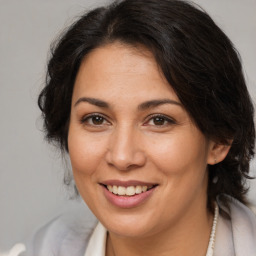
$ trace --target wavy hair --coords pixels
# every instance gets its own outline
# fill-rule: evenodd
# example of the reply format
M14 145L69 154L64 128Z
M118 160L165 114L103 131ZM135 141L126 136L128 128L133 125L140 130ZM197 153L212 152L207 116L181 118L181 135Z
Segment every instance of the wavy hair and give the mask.
M81 61L89 52L98 47L116 41L133 46L142 45L152 52L158 64L166 79L175 92L191 118L204 135L221 144L228 144L233 141L229 152L225 160L215 165L209 166L208 199L208 209L213 210L212 203L219 194L227 194L246 204L245 195L247 189L245 185L249 170L249 163L254 154L255 130L253 118L254 110L245 82L239 55L229 39L204 10L193 4L186 1L170 0L125 0L114 2L108 6L95 9L83 15L62 34L52 47L45 86L39 96L38 103L43 115L46 138L52 142L56 142L61 149L68 151L67 138L72 95L74 83ZM214 177L218 177L218 182L213 182Z

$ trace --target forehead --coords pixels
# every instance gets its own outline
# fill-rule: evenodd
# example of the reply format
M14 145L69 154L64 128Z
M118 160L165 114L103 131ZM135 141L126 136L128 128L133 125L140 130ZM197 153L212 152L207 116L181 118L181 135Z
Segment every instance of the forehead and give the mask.
M121 72L121 68L125 67L125 72L131 70L135 70L139 65L141 69L142 67L141 65L143 61L144 68L147 68L147 65L154 66L156 69L157 64L152 53L144 46L140 44L133 45L124 43L117 41L105 44L99 47L94 49L87 54L83 60L83 63L87 62L94 63L99 59L103 59L107 62L114 64L117 64L116 68ZM137 63L137 65L133 64ZM99 64L101 63L96 63Z
M154 93L156 98L168 95L177 99L177 97L169 83L167 82L155 60L153 54L143 46L138 46L138 47L126 45L116 42L117 43L108 44L99 48L96 48L87 55L82 62L77 75L73 95L75 97L81 96L81 94L90 94L87 96L105 96L113 94L118 95L126 94L127 97L142 94L146 97L153 97Z

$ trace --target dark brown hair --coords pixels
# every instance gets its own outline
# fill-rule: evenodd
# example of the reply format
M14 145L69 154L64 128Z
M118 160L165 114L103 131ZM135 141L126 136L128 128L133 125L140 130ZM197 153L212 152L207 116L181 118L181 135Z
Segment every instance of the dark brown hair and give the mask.
M245 203L245 196L246 190L245 181L248 177L249 163L254 154L255 132L253 117L253 107L246 86L238 53L228 38L209 16L206 12L194 5L185 1L171 0L127 0L115 2L107 7L98 8L85 14L76 21L57 41L52 48L45 87L39 96L38 103L43 115L47 140L56 141L62 150L68 150L67 137L72 95L74 83L81 61L90 51L102 45L117 41L133 46L142 45L149 49L153 54L165 77L174 90L194 122L204 135L222 144L228 144L233 139L232 146L225 160L215 165L209 167L208 200L208 207L212 209L212 203L219 194L227 194ZM218 182L212 183L214 177L218 177Z

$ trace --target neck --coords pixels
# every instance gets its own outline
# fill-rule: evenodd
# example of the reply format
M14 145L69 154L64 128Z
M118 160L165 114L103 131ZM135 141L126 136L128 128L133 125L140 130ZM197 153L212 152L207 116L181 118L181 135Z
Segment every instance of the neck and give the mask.
M158 233L138 238L139 237L125 237L114 234L110 232L108 233L107 246L107 256L118 256L122 255L129 256L137 256L141 255L154 256L152 255L165 256L169 255L176 256L180 255L187 256L205 256L206 254L210 236L213 219L213 215L205 209L199 213L198 209L195 213L191 212L187 216L183 216L182 221L179 221L173 225Z

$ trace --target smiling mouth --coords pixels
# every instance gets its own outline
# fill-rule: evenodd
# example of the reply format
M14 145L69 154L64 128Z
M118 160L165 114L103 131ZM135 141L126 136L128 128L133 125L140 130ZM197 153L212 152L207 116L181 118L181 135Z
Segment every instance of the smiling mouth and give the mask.
M102 185L109 191L113 194L120 196L125 196L129 197L140 194L144 193L152 189L158 185L152 185L148 186L142 185L144 186L139 185L133 186L124 187L124 186L113 185L109 185L101 184Z

